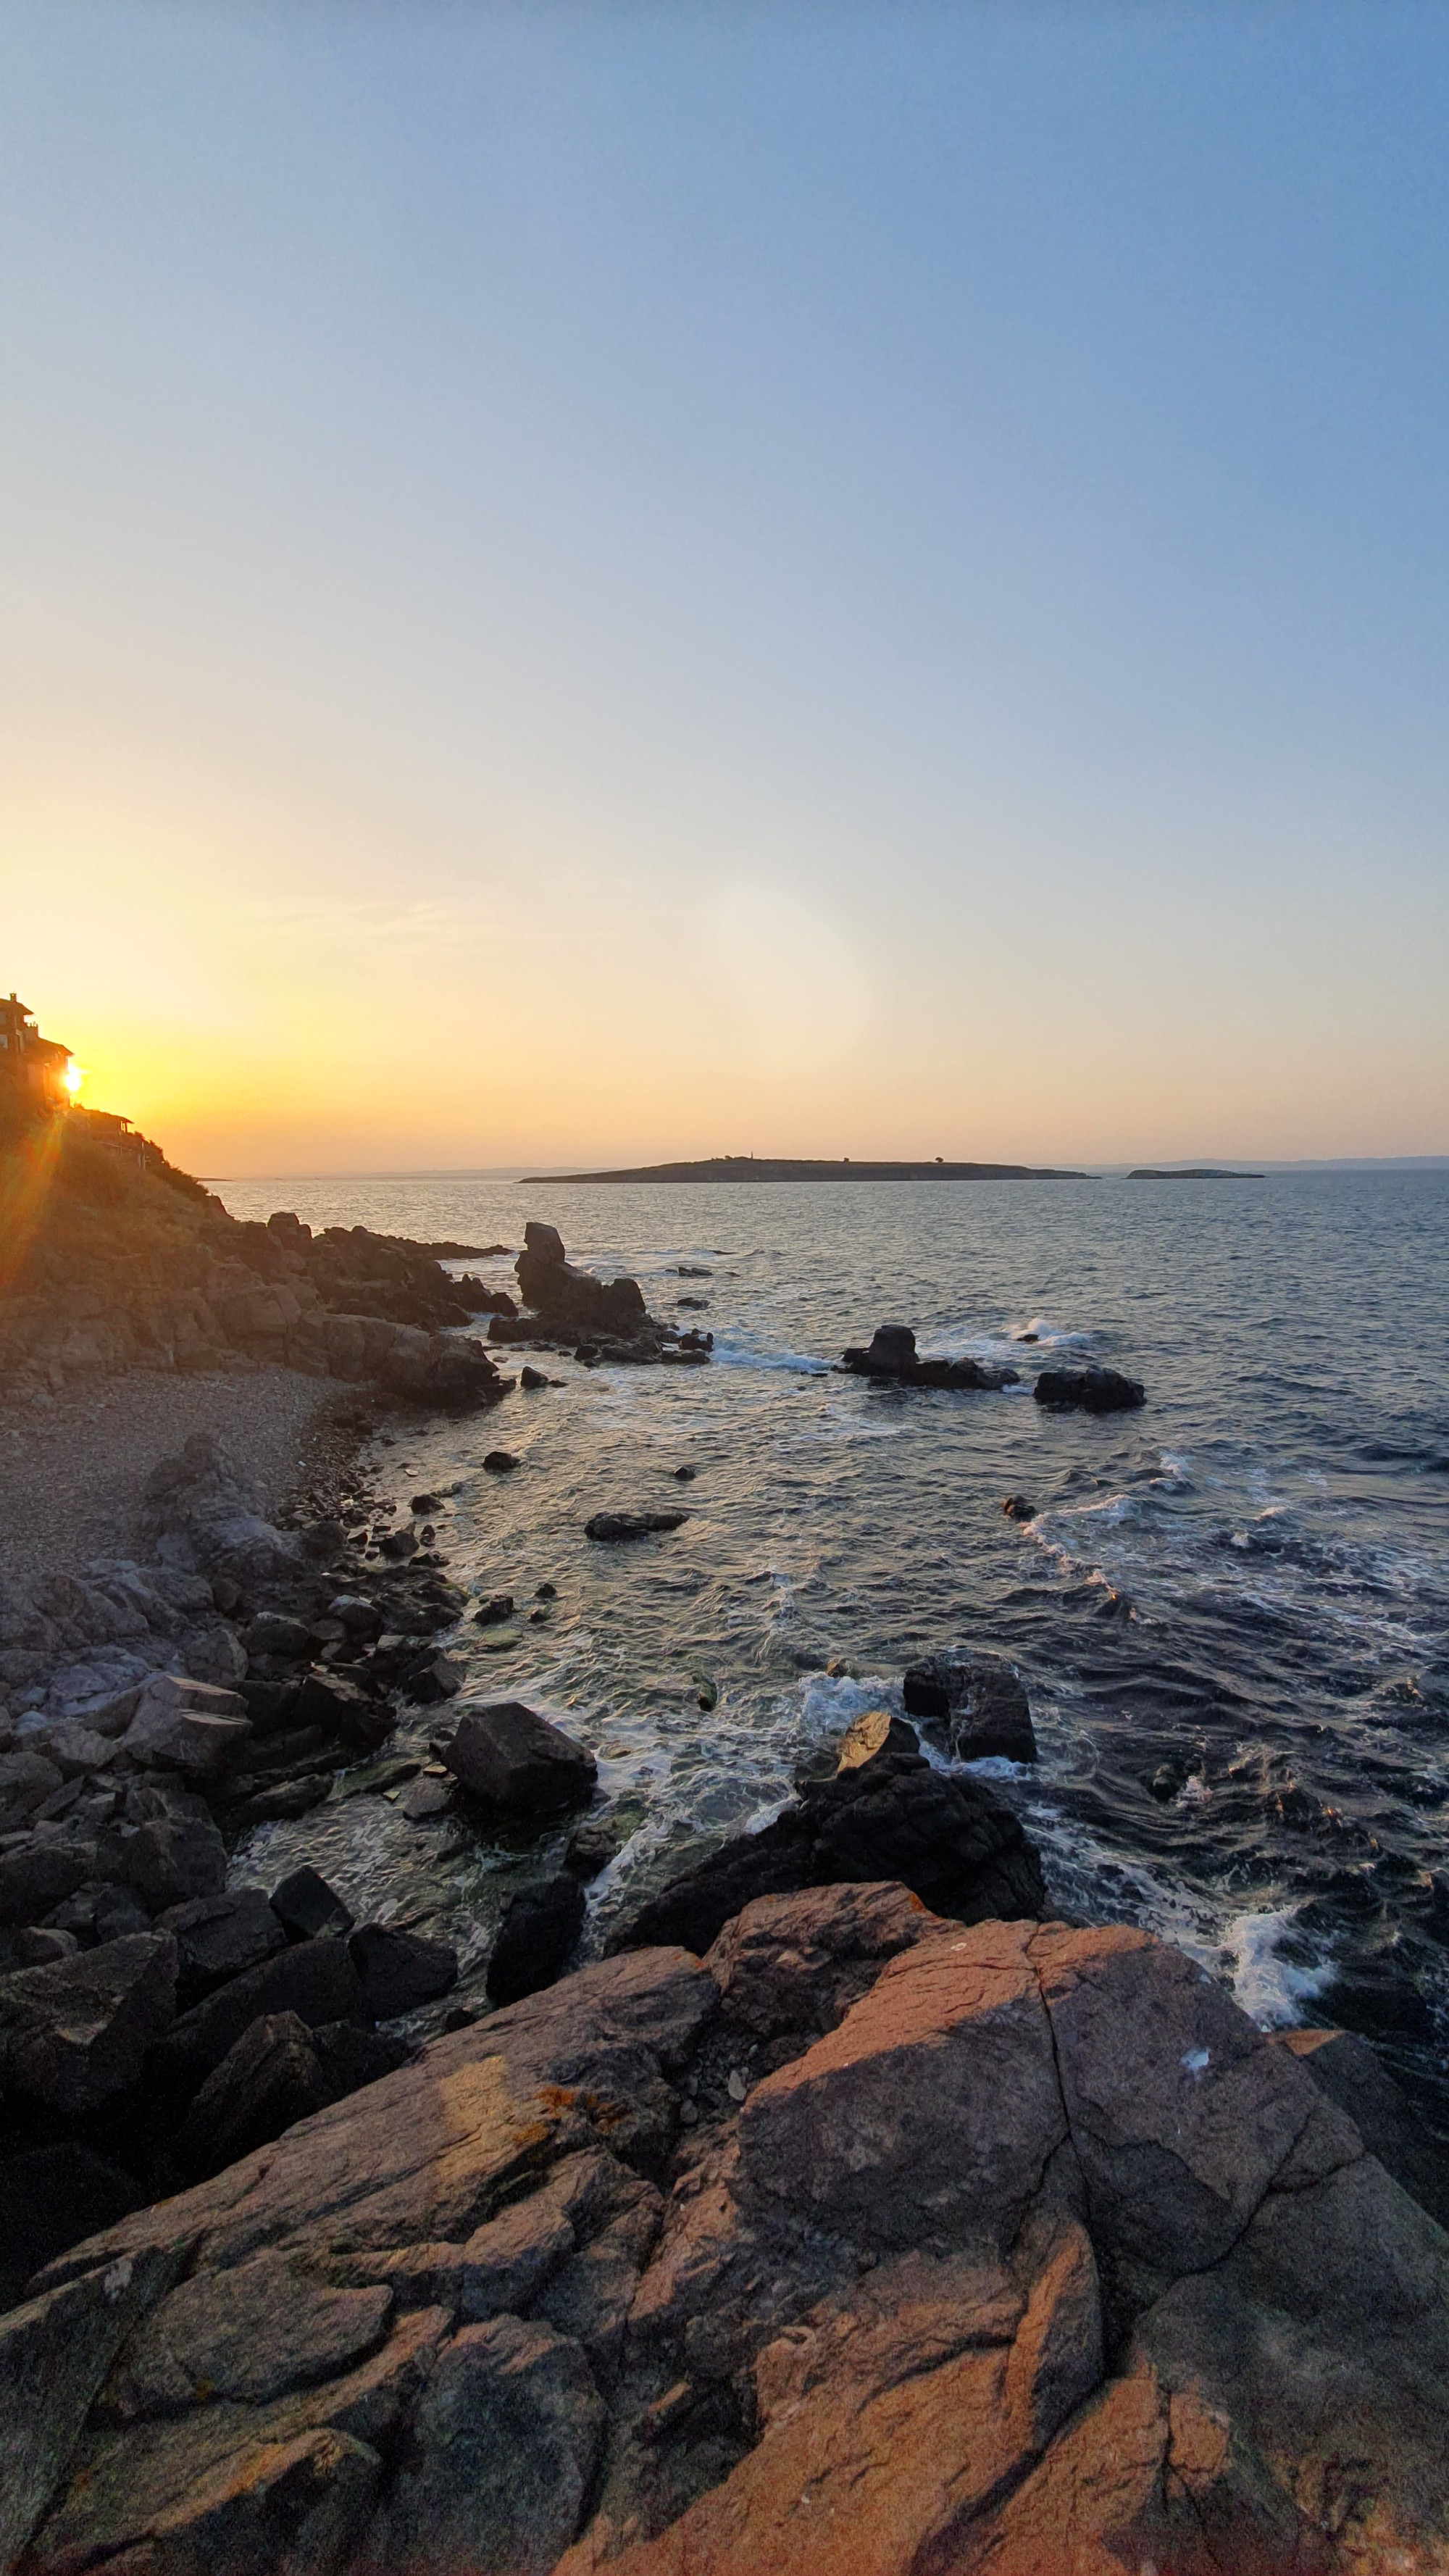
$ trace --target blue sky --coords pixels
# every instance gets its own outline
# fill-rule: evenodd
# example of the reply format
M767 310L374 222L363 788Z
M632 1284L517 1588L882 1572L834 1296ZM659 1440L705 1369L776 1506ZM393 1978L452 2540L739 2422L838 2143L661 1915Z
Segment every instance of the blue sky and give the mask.
M1449 15L1440 6L1222 5L527 6L8 0L0 8L0 644L11 712L0 775L5 972L92 1067L90 1095L160 1124L176 1150L230 1169L744 1150L1066 1156L1437 1152L1449 1147L1445 689L1449 507ZM416 1083L420 1030L440 1079Z

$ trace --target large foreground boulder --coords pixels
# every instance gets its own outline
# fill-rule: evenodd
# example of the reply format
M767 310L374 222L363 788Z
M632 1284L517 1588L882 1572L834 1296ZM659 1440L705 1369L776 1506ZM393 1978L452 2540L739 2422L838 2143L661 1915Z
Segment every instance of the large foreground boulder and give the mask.
M191 2191L127 2219L49 2265L0 2334L0 2443L24 2468L4 2489L4 2552L37 2576L115 2565L152 2576L456 2569L510 2576L1069 2576L1436 2576L1449 2557L1449 2241L1386 2174L1298 2056L1265 2040L1196 1964L1137 1931L934 1918L898 1887L847 1885L761 1900L731 1923L706 1966L673 1949L608 1960L456 2034Z
M485 1703L462 1714L452 1740L443 1750L443 1759L463 1788L501 1816L518 1821L555 1814L590 1798L598 1775L595 1757L561 1728L519 1701Z
M888 1748L830 1780L813 1783L762 1832L735 1836L703 1862L673 1881L612 1938L611 1948L675 1942L704 1954L730 1918L756 1897L855 1881L899 1880L935 1912L968 1923L995 1917L1039 1917L1046 1909L1045 1886L1036 1854L1010 1810L982 1783L939 1775L918 1755Z

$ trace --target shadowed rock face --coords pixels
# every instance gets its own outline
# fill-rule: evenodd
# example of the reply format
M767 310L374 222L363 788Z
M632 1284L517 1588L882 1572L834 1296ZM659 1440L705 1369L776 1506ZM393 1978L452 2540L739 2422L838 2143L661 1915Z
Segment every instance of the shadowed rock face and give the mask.
M739 1835L663 1890L613 1939L616 1947L677 1941L702 1953L740 1909L760 1896L852 1881L900 1880L936 1912L970 1923L993 1917L1039 1916L1047 1907L1039 1860L1014 1816L983 1782L937 1774L917 1751L899 1751L897 1734L875 1755L827 1780L808 1784L799 1800L760 1833Z
M1256 2576L1430 2576L1449 2548L1449 2240L1386 2174L1298 2055L1266 2041L1191 1961L1132 1929L942 1920L898 1885L843 1884L763 1897L729 1923L704 1962L676 1948L626 1953L426 2048L415 2061L174 2200L128 2219L53 2263L0 2326L0 2435L26 2470L5 2486L2 2566L25 2548L25 2576L72 2576L125 2554L127 2576L453 2570L634 2576L1122 2576L1123 2568Z

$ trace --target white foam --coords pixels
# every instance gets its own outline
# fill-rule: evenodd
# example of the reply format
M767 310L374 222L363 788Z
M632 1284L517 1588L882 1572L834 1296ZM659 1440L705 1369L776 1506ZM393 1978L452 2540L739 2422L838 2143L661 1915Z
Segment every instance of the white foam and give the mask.
M1330 1962L1307 1966L1280 1955L1280 1946L1297 1916L1298 1906L1243 1912L1230 1920L1220 1946L1232 1967L1232 1990L1238 2005L1263 2029L1291 2026L1302 2019L1302 2007L1325 1989L1334 1973Z

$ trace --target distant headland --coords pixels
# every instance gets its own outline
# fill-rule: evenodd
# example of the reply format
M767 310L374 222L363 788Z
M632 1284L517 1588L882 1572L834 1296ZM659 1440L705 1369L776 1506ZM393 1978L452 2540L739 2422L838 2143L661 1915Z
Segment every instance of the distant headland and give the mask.
M940 1158L923 1161L874 1161L758 1158L751 1156L722 1156L626 1169L525 1176L522 1186L535 1187L550 1182L581 1183L729 1183L852 1182L1087 1178L1083 1172L1006 1164L946 1161Z
M1222 1167L1200 1167L1168 1168L1140 1167L1129 1171L1126 1177L1132 1180L1181 1180L1260 1179L1265 1177L1260 1173Z

